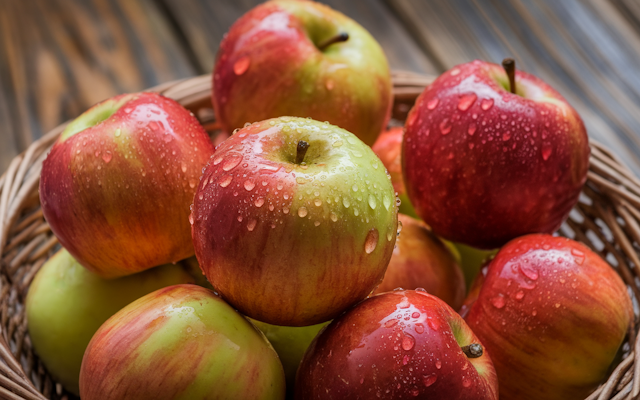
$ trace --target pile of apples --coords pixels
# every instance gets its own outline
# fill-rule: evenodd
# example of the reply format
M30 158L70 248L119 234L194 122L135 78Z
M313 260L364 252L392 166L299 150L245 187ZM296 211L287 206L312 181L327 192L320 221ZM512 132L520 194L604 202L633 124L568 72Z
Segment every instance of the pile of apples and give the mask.
M97 104L68 125L43 163L39 193L45 217L63 248L40 269L28 293L27 313L32 344L54 378L83 399L377 399L584 399L609 374L634 315L626 287L613 269L586 245L553 235L577 201L588 171L588 138L580 117L558 92L506 60L503 66L477 61L453 67L427 87L409 113L404 128L387 129L393 99L389 68L379 44L357 23L326 6L308 1L271 1L252 9L235 23L221 43L213 74L213 105L220 123L230 136L215 148L196 118L174 101L153 93L124 94ZM486 261L467 295L465 283L481 266L466 256L470 249L501 249Z

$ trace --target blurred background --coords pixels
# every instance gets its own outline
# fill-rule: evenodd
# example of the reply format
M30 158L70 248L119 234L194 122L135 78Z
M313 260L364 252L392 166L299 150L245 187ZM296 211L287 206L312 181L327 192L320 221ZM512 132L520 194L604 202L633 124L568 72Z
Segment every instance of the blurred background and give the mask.
M515 57L518 67L542 78L564 95L583 117L591 138L609 146L636 174L640 172L640 0L322 0L361 23L381 44L393 69L411 71L434 76L458 64L478 58L498 63L505 57ZM76 116L95 103L119 93L138 91L161 83L211 72L219 41L235 20L261 1L257 0L0 0L0 171L6 170L13 157L26 149L29 144L60 123Z

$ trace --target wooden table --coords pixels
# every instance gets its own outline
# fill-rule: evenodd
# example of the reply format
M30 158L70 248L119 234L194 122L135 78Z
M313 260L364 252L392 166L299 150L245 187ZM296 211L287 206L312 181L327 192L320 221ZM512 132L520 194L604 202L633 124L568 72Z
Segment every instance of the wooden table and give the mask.
M640 171L640 0L324 0L330 5L357 20L381 42L393 68L435 75L457 64L480 58L499 62L506 56L514 56L520 68L538 75L558 89L582 115L591 137L611 147L636 173ZM13 157L44 133L61 122L76 116L94 103L118 93L136 91L168 81L210 72L219 42L234 20L260 1L247 0L0 0L0 171L4 171Z

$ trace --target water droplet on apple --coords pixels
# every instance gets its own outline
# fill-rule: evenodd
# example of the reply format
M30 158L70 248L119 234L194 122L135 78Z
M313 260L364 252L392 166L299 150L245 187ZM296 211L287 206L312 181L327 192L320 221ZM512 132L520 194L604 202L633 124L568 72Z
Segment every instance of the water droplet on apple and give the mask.
M224 188L225 187L229 186L229 185L232 181L232 176L230 175L228 175L224 177L219 181L219 186Z
M343 141L339 140L338 140L334 142L333 143L333 147L341 147L343 145Z
M474 123L470 123L468 127L467 133L471 136L473 136L475 133L477 129L477 125Z
M403 227L402 221L399 220L398 222L396 234L399 235L400 235L401 231L402 231Z
M551 144L547 143L543 143L542 148L542 156L544 161L548 160L552 153L552 149Z
M250 58L247 56L243 56L234 63L233 68L234 73L239 76L245 73L249 67L250 65Z
M187 166L185 162L183 161L181 164L181 169L184 174L187 170Z
M536 270L529 266L525 266L524 264L518 264L518 268L521 272L524 275L528 278L534 281L538 279L538 273Z
M463 379L463 383L462 381L463 387L467 388L471 385L471 381L466 377L464 378Z
M362 157L362 153L356 150L352 150L352 153L355 157L360 158Z
M470 93L462 96L460 98L458 105L458 109L461 111L465 111L469 109L475 102L478 96L474 93Z
M251 180L246 180L244 183L244 188L248 191L252 191L255 186L255 182Z
M225 171L229 171L236 167L241 161L242 160L242 156L241 155L233 154L224 160L222 168Z
M421 334L424 332L424 325L421 323L416 323L414 327L416 333Z
M402 341L402 347L405 351L409 351L410 350L414 347L415 343L415 339L410 335L405 333L405 336L403 336Z
M334 81L331 79L327 79L325 83L325 87L330 91L334 88Z
M253 231L257 223L257 220L253 219L250 219L247 224L247 228L249 231Z
M335 213L331 212L330 215L330 219L334 222L336 222L338 219L337 215Z
M343 199L343 204L345 208L349 208L350 204L349 198L345 197Z
M483 99L481 102L481 108L486 111L490 109L494 104L494 100L492 99Z
M435 365L437 369L441 369L442 365L442 362L440 360L436 360Z
M372 194L370 194L368 199L368 203L371 208L375 210L377 206L377 202L375 196Z
M111 161L112 157L112 153L110 151L106 151L102 156L102 158L105 163L109 163Z
M420 317L420 313L418 312L413 312L411 316L412 318L416 319Z
M379 234L377 229L375 228L371 228L368 233L365 239L364 249L367 254L370 254L376 249L379 237Z
M193 178L189 180L189 184L190 188L196 188L194 187L198 184L197 183L196 179Z
M383 204L386 210L388 211L390 209L391 201L389 197L385 194L384 196L383 194Z
M116 136L114 137L119 137L121 134L121 128L117 128L115 131L114 135Z
M303 206L298 209L298 213L299 217L303 218L303 217L307 216L308 212L307 208Z
M189 221L192 226L194 224L194 220L193 213L190 213L189 216Z
M264 204L265 200L263 197L258 197L255 201L254 203L256 207L260 207Z
M459 68L455 68L451 70L450 73L451 76L455 76L459 74L461 72Z
M320 225L322 223L319 221L315 221L314 223L314 227L315 225L316 227Z
M213 165L217 165L221 162L222 162L224 158L221 156L216 157L213 161Z
M387 328L391 328L398 324L398 320L394 318L391 319L387 320L384 325Z
M322 200L318 198L317 197L314 201L314 205L319 207L320 206L322 205Z
M439 103L439 99L437 98L435 98L427 102L427 109L431 110L435 109L438 105Z
M502 140L504 141L508 141L511 137L511 133L509 132L504 132L502 136Z
M359 209L355 208L354 209L354 215L357 216L359 215Z
M499 309L503 308L505 305L505 299L503 295L501 294L500 294L490 300L493 306Z
M452 125L449 119L450 118L444 118L439 125L440 130L442 134L442 135L446 135L451 132L452 128Z
M423 379L423 382L426 387L428 387L434 384L437 380L437 375L433 374L428 376Z
M523 299L524 295L524 292L522 291L518 291L516 294L515 298L518 300L519 300Z

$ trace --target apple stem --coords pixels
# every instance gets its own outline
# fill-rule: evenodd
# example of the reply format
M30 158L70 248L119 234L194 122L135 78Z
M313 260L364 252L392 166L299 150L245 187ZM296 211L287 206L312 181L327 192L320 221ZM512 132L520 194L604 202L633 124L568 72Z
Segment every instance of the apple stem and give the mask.
M349 34L345 32L342 32L337 35L325 41L318 46L319 50L321 51L325 50L325 48L333 44L347 41L349 38Z
M297 145L297 150L295 163L300 165L303 161L307 151L310 145L307 141L300 140Z
M515 60L511 58L506 58L502 61L502 65L504 69L507 74L509 80L510 92L515 94L516 92L515 73L516 68L515 67Z
M483 348L481 344L476 343L472 343L472 344L465 346L461 348L464 354L469 358L478 358L482 356L483 354Z

